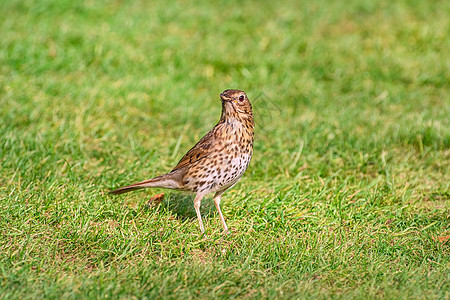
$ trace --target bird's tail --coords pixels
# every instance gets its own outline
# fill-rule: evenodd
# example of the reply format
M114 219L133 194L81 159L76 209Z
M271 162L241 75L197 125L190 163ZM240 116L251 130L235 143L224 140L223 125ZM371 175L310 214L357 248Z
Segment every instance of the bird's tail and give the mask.
M167 175L163 175L147 180L130 185L116 189L112 191L110 191L110 193L116 195L125 193L140 189L147 188L159 188L178 189L179 185L174 179L173 180L169 174L165 174Z

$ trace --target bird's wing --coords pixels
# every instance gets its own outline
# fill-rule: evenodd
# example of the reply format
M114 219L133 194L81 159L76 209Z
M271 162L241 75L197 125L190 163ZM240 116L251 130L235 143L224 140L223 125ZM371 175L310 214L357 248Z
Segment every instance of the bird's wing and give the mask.
M214 147L217 146L217 133L219 129L220 125L217 125L209 132L192 148L186 153L172 171L172 172L182 168L206 157L211 154Z

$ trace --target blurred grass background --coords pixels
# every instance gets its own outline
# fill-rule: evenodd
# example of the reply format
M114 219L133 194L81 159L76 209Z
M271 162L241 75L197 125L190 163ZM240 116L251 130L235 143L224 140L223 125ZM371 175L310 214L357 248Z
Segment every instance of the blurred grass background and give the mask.
M0 297L5 298L181 298L231 297L246 298L448 298L450 294L449 229L450 109L450 1L226 1L169 3L162 1L25 1L5 0L0 2L0 211ZM254 157L241 183L223 196L223 212L233 233L222 237L220 223L211 201L202 201L207 236L200 236L191 198L166 191L166 198L159 207L147 207L147 201L158 189L113 197L106 194L111 189L169 171L183 154L217 122L221 109L218 95L226 88L244 89L252 101L257 124Z

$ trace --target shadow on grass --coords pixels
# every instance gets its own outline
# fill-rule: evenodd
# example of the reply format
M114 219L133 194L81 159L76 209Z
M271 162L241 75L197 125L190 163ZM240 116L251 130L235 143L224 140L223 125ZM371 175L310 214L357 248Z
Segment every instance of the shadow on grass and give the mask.
M163 201L161 204L162 207L170 211L182 220L197 218L193 203L194 195L186 195L174 193L166 193ZM210 197L205 197L202 201L200 210L202 217L207 217L213 214L215 209L214 203Z

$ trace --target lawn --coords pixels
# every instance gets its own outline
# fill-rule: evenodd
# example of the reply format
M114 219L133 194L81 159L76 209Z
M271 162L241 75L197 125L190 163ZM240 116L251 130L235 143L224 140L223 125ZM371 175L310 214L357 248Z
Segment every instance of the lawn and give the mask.
M0 221L0 299L193 298L325 298L450 299L450 1L380 0L320 1L134 1L4 0L0 1ZM245 90L253 104L256 123L254 157L240 183L222 196L222 210L232 233L225 236L211 198L203 199L202 210L206 233L201 235L190 196L155 188L118 196L108 195L109 190L168 172L191 146L217 123L220 113L219 93L228 88ZM163 191L166 198L158 205L148 205L150 197Z

